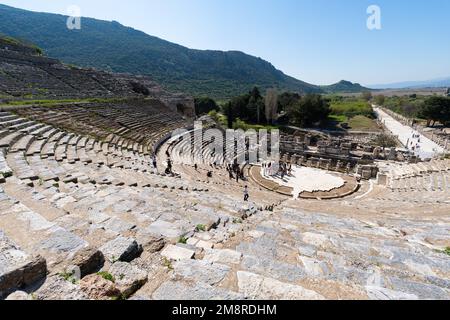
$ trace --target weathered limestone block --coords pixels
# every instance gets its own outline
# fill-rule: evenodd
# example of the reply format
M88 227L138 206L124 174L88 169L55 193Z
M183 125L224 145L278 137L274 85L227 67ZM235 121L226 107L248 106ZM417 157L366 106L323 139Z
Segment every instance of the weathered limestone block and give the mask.
M134 259L142 253L142 247L138 244L136 240L132 238L127 238L121 236L107 243L100 248L100 251L104 254L105 258L112 262L120 261L129 262Z
M83 293L89 297L89 299L96 300L108 300L120 297L121 292L113 282L105 279L102 276L95 274L87 276L80 281L80 288Z
M204 259L205 261L222 263L227 264L239 264L241 261L243 254L239 252L232 250L228 249L225 249L221 250L207 250Z
M128 297L135 293L138 290L147 282L148 278L147 272L137 267L125 262L116 262L110 267L109 272L115 279L115 283L117 287L121 292L123 296Z
M271 278L267 278L256 274L240 271L237 272L239 291L247 297L251 299L261 299L265 300L269 299L296 300L324 300L323 296L314 291L306 289L300 286L281 282Z
M164 238L163 237L152 234L150 234L144 231L145 232L138 232L137 236L136 236L138 243L142 244L143 250L148 253L153 253L158 252L162 250L166 244L166 242Z
M302 256L299 256L299 259L303 265L307 274L313 277L319 277L326 276L329 272L327 265L323 262L315 259Z
M172 280L164 283L153 293L152 298L156 300L241 300L245 297L238 293L215 287L199 282L193 284L191 283L184 283L180 281L172 281Z
M304 242L308 244L313 245L319 247L325 247L331 243L328 237L324 235L315 233L307 232L305 233L304 233L302 237Z
M392 290L385 288L373 286L367 286L366 289L368 295L370 299L375 300L418 300L418 297L416 295Z
M39 243L39 248L47 250L57 252L71 253L75 253L88 245L86 241L74 234L66 230L61 228L57 228L48 238Z
M15 289L30 285L42 279L46 276L47 268L45 259L38 255L36 256L30 256L24 252L0 231L0 297L3 297Z
M103 253L97 249L92 247L87 247L77 252L75 256L71 260L70 265L76 266L80 268L81 274L81 278L89 274L96 272L101 269L105 261Z
M40 287L37 291L32 294L33 298L39 300L85 300L89 297L83 293L78 285L72 283L72 282L65 280L62 276L58 275L54 275L46 280L43 286Z
M171 239L178 238L184 234L185 233L182 229L178 228L175 224L161 220L158 220L150 225L146 230L148 233L152 233L155 235L161 235L167 238Z
M195 251L184 248L179 246L169 245L161 252L162 256L168 259L178 261L180 260L191 259L195 256Z
M202 240L200 240L194 245L197 247L203 249L212 249L214 246L215 245L211 242Z
M221 282L226 276L230 272L231 268L227 266L221 264L199 260L194 260L183 260L175 262L173 266L176 274L183 276L185 278L205 283L211 285L215 285Z

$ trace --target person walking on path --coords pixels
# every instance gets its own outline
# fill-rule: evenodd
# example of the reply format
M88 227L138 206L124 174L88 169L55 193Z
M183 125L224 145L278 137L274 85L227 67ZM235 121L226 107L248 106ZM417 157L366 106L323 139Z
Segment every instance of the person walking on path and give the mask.
M244 201L247 202L248 202L249 198L249 195L248 186L245 186L244 189Z

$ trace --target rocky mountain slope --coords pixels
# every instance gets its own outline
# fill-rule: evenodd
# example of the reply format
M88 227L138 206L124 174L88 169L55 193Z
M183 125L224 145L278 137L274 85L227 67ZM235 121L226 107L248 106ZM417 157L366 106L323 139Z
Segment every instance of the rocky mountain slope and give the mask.
M175 111L184 111L188 114L189 110L193 111L193 101L190 97L179 94L173 94L166 91L148 77L138 76L127 74L117 74L91 69L84 69L63 64L57 60L43 56L40 49L32 45L27 45L10 38L0 37L0 101L28 99L69 99L104 98L123 98L127 97L140 98L153 98L161 101Z
M207 94L217 98L231 97L249 90L255 85L262 88L277 87L283 90L293 91L301 93L310 92L321 92L320 88L288 76L266 61L237 51L230 52L193 50L146 34L115 22L100 21L95 19L83 18L81 30L69 30L66 26L67 17L60 15L33 12L0 5L0 32L13 37L31 41L43 48L48 55L68 63L118 72L125 72L148 75L169 89L197 95Z

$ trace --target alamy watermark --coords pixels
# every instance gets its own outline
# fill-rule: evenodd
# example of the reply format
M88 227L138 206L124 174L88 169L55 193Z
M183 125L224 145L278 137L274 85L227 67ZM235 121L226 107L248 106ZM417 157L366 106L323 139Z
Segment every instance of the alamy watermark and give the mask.
M369 16L367 20L367 28L370 30L380 30L382 29L381 16L381 8L377 5L372 5L367 8L367 13Z
M81 28L81 10L80 6L72 5L67 8L67 12L69 16L67 19L66 25L69 30L80 30Z

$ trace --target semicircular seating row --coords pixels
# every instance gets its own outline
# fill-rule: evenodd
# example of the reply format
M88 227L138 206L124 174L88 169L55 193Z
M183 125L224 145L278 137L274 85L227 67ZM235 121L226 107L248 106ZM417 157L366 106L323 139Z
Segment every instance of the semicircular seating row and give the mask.
M192 131L172 142L168 150L171 155L173 161L183 164L194 164L194 163L207 165L211 165L215 164L221 166L228 163L230 159L243 159L247 160L248 152L243 148L237 148L237 146L231 147L227 147L225 137L216 145L213 139L208 139L207 135L203 133L203 139L200 147L199 145L195 143L194 133ZM217 146L222 146L223 150L217 150Z
M48 270L62 272L64 267L77 252L91 246L102 252L108 258L108 243L125 238L143 245L154 235L176 242L179 237L194 233L198 225L202 225L219 237L226 237L226 222L236 216L244 203L231 196L209 194L206 188L179 179L157 174L151 163L150 155L144 146L116 132L110 132L103 141L88 136L67 131L48 125L53 118L46 118L43 122L32 120L6 112L0 112L0 174L4 185L0 185L0 240L8 239L24 252L25 259L33 259L33 254L40 254L47 262L39 265L45 275ZM7 269L24 271L22 261L16 265L7 265ZM34 118L38 118L39 112L31 108ZM133 136L137 127L128 131L128 136ZM0 293L11 288L3 288L0 280ZM18 279L20 285L27 285L23 279ZM59 128L64 120L61 115L61 122L55 122ZM180 201L179 192L184 195ZM92 119L88 124L92 127ZM0 245L0 251L5 249Z

